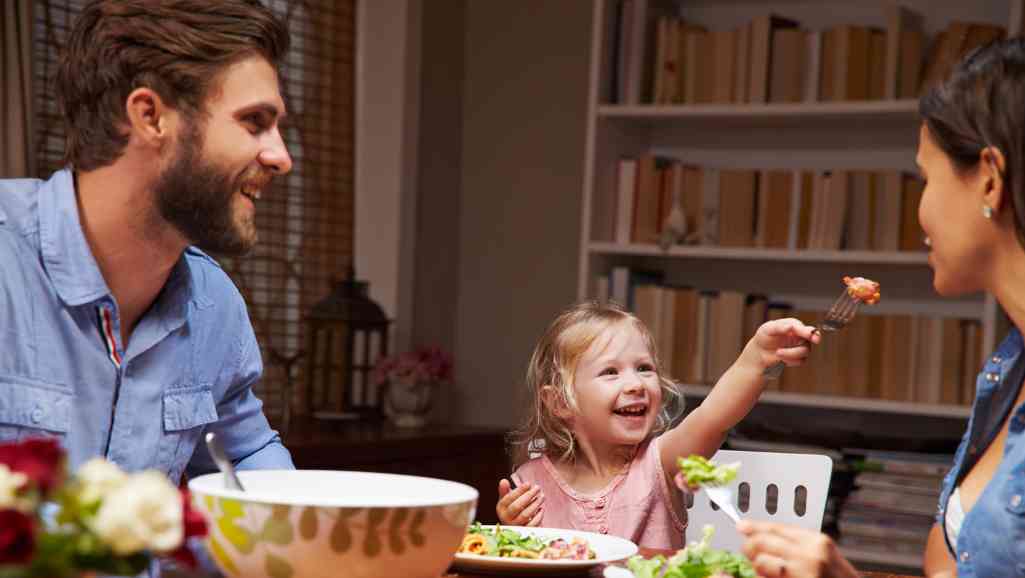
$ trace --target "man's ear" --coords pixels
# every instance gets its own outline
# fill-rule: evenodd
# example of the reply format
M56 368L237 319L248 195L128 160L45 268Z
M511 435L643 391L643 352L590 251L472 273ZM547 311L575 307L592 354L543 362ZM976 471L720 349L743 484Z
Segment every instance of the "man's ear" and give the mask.
M992 209L995 213L1000 214L1005 195L1004 177L1005 171L1005 157L999 149L992 145L983 149L980 153L980 168L985 180L984 198L983 202Z
M172 130L176 118L173 109L169 108L155 91L147 87L141 87L132 91L126 100L126 114L128 122L129 138L147 146L161 150L171 139Z
M572 418L573 412L567 405L556 386L550 385L543 385L540 390L542 401L556 417L565 420Z

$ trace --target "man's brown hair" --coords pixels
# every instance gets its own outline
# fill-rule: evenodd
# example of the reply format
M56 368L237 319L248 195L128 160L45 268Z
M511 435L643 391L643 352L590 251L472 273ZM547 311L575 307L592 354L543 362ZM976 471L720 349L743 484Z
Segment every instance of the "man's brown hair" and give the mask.
M111 164L121 155L128 141L126 107L127 96L136 88L147 87L155 91L165 103L192 119L202 112L205 100L223 68L254 55L261 55L276 68L289 47L288 29L270 10L254 0L94 0L86 4L69 34L56 75L57 95L66 130L65 161L78 170L90 170Z

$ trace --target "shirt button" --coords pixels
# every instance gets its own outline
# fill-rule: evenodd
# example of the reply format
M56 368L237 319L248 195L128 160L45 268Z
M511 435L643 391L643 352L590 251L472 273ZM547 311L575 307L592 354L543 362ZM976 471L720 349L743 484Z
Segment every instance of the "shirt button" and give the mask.
M604 508L605 504L605 500L606 499L603 498L596 500L595 506L598 510Z
M999 375L996 373L991 372L986 374L986 378L988 381L995 382L999 381Z
M1001 357L997 356L993 356L991 359L993 363L999 363L1002 361Z
M599 531L603 534L607 534L608 532L608 531L607 527L603 526L602 526Z
M1011 507L1017 508L1021 503L1022 501L1022 496L1020 495L1015 495L1011 497L1010 503Z
M961 562L967 563L968 562L970 557L968 552L966 551L965 551L961 553L960 558Z
M33 423L39 423L44 416L44 412L43 408L36 406L38 407L34 408L30 415L30 418Z

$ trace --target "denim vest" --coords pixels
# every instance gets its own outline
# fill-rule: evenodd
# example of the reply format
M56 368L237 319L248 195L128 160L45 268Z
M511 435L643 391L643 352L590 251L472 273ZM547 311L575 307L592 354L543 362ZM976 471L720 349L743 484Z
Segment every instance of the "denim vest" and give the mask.
M959 578L986 578L1000 576L1025 576L1025 444L1022 434L1025 429L1025 405L1012 408L1025 376L1025 359L1022 355L1023 339L1018 329L1013 328L984 366L976 381L977 392L967 429L957 450L952 468L943 481L937 523L942 526L949 496L999 432L1005 417L1011 414L1003 459L974 505L965 515L955 551L948 545L956 559Z

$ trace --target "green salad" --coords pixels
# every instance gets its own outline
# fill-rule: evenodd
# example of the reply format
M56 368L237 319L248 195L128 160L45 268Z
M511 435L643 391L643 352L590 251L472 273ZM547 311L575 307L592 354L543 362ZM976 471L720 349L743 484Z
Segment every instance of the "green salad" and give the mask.
M717 486L727 484L735 478L739 467L739 463L719 465L699 455L678 458L677 464L687 484L692 487L709 486Z
M468 530L468 534L481 536L484 541L483 555L509 557L521 552L541 552L548 545L537 537L527 534L522 534L516 531L502 528L498 526L491 528L483 528L479 521L475 521Z
M749 561L745 556L724 550L713 549L708 545L715 530L710 524L703 527L703 536L701 542L693 542L667 559L661 555L646 559L640 556L634 556L627 561L627 566L637 578L756 578L757 574Z

